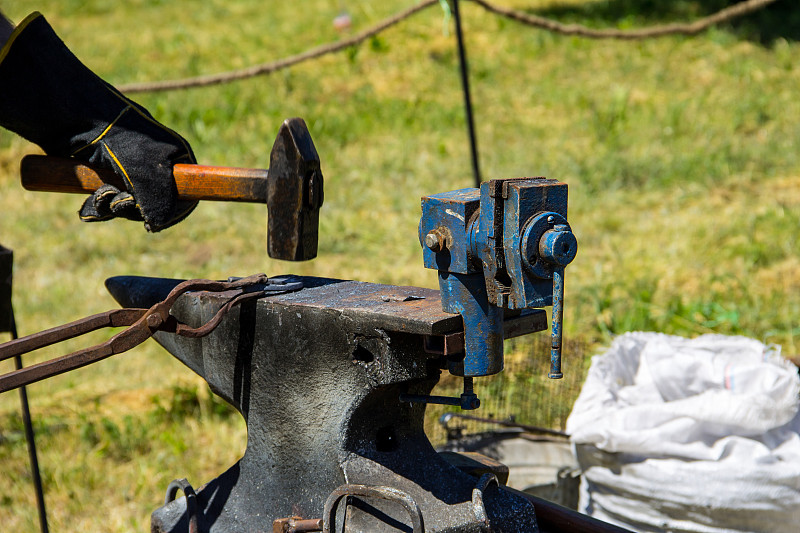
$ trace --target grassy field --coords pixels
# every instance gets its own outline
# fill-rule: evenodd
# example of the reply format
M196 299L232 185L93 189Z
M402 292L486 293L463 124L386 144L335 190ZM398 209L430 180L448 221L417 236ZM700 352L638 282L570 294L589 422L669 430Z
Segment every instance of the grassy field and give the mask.
M565 332L569 342L563 383L546 381L546 348L530 340L508 343L509 373L476 383L490 413L540 425L562 426L592 356L618 332L650 329L689 337L709 332L746 335L781 346L787 356L800 353L800 77L797 15L788 7L693 37L674 37L638 42L592 41L529 29L465 3L463 9L484 178L544 175L570 185L570 220L579 240L579 255L568 270ZM6 131L0 131L0 243L15 251L14 302L21 335L115 307L102 282L117 274L217 278L258 272L307 274L435 287L435 273L422 268L417 232L420 196L472 185L453 34L442 33L442 10L433 7L356 48L269 76L204 89L139 95L135 98L190 141L202 164L264 167L280 121L293 115L305 117L322 160L326 190L321 218L319 258L307 264L286 264L266 257L264 206L202 204L186 222L154 236L130 221L85 225L77 220L80 197L22 191L16 171L20 156L38 149ZM149 513L160 505L168 481L185 476L196 486L220 473L241 455L246 439L243 422L209 393L203 382L151 342L125 355L30 387L52 530L137 531L149 529ZM112 84L177 78L227 70L276 59L340 38L331 20L347 8L356 32L408 6L410 2L304 1L300 10L292 3L249 0L161 1L42 0L37 4L73 51ZM698 17L727 3L723 1L567 0L503 0L503 5L596 27L633 27ZM0 395L0 522L7 531L36 531L37 523L16 394ZM108 338L103 333L25 358L27 363ZM30 2L4 1L3 10L15 22L27 15Z

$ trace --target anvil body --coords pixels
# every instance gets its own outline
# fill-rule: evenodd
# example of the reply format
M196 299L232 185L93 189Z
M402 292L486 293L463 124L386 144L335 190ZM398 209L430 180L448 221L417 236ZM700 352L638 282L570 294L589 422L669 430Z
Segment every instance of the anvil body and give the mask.
M201 532L271 531L275 520L287 517L322 518L325 502L331 493L344 484L391 488L411 497L424 520L424 531L477 533L490 524L492 532L538 532L534 508L528 500L492 482L478 488L478 479L451 465L435 451L423 431L424 405L400 402L400 394L428 395L438 381L445 356L426 353L423 340L464 332L461 316L443 312L438 290L302 277L303 290L263 298L233 309L211 335L197 340L159 332L155 339L171 353L208 382L212 390L236 408L247 421L248 440L244 456L226 472L199 488L191 513L183 496L152 513L153 532L188 532L193 521ZM381 533L413 530L408 510L395 501L349 496L338 505L333 531ZM126 277L109 279L106 286L124 307L146 307L164 296L178 281ZM231 295L199 292L183 295L172 310L179 320L196 326L210 319ZM522 334L547 328L543 310L522 319Z

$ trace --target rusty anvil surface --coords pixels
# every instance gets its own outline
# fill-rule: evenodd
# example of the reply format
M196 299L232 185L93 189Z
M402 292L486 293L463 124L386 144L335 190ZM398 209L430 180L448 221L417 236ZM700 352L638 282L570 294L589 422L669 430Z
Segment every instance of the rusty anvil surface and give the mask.
M476 493L477 479L452 466L435 451L423 431L424 404L400 403L399 394L429 394L438 381L445 356L423 350L424 338L453 336L464 330L461 316L443 312L438 290L309 277L292 277L303 282L303 290L262 298L233 309L213 333L197 340L160 332L155 337L167 350L207 381L212 390L236 408L247 421L248 440L244 456L226 472L199 488L190 509L184 496L169 502L152 514L153 532L189 532L191 521L201 532L271 531L274 520L289 517L321 519L327 497L343 484L389 487L408 494L421 511L425 531L470 533L484 531L488 522L494 532L537 532L534 509L529 501L491 482ZM413 531L408 510L393 500L350 496L339 502L332 531L363 532ZM179 280L119 276L106 281L109 291L125 307L145 307L161 299ZM191 325L207 321L230 295L198 292L183 295L172 309L177 318ZM538 310L527 316L509 318L508 336L546 329L545 312Z

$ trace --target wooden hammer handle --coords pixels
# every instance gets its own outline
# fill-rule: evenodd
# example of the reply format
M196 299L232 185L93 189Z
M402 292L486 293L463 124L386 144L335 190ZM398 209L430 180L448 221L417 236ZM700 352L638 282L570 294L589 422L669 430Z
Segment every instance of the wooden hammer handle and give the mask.
M178 199L266 203L267 189L267 170L209 166L186 164L176 164L173 169L173 175L178 189ZM33 191L75 193L91 194L104 184L114 185L121 190L127 190L121 178L115 172L105 169L96 169L74 159L39 155L29 155L22 158L20 171L22 184L25 189Z

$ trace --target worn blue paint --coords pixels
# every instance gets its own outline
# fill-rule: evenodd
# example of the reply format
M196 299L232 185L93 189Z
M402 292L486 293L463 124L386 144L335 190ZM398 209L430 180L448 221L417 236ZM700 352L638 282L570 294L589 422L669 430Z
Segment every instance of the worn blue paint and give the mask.
M552 302L552 269L545 266L536 270L526 269L526 262L531 262L532 255L538 257L538 242L544 232L549 229L558 221L566 222L567 186L557 180L531 179L504 183L506 196L504 200L502 236L505 270L510 281L507 295L504 299L503 306L513 309L522 309L549 306ZM530 243L523 253L523 239L526 235ZM554 222L547 222L550 215L554 218ZM530 227L535 231L527 231Z
M528 309L553 305L553 339L550 377L561 378L561 326L563 315L563 268L573 260L577 251L577 242L567 222L567 185L544 177L485 181L479 189L464 189L423 197L419 236L423 249L423 260L426 268L438 269L443 311L462 314L465 330L465 360L450 369L452 373L469 377L491 375L503 369L503 309ZM425 238L430 234L433 247L425 246Z
M479 196L475 188L467 188L444 193L428 196L422 198L422 215L419 227L419 238L423 248L423 260L425 267L443 271L467 274L479 271L471 263L468 241L469 237L469 224L472 216L478 210L480 203ZM427 248L424 244L425 237L430 231L443 227L449 235L447 248L441 252L435 252Z
M460 274L439 271L439 280L443 311L461 314L464 322L465 338L465 359L456 363L452 363L449 370L452 374L468 377L476 377L497 374L503 369L503 309L490 304L486 294L485 280L481 274Z
M560 224L553 226L553 229L546 231L539 242L539 255L552 265L565 266L572 262L577 252L577 240L567 225Z

